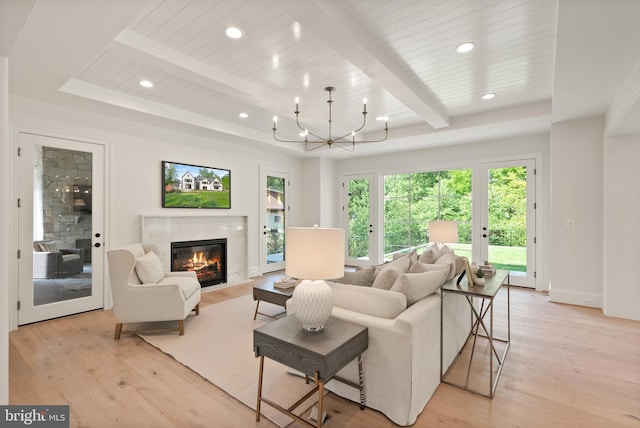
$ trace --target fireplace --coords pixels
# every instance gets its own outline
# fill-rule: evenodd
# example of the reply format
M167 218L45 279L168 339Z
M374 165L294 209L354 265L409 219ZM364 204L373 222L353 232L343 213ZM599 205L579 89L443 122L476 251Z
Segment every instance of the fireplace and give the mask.
M171 242L171 271L195 271L199 282L203 287L227 282L227 238L222 239L216 239L176 242Z

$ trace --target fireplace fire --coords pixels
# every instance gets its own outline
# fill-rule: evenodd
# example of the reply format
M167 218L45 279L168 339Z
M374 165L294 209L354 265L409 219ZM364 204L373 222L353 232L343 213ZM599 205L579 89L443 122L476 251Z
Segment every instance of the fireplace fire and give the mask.
M212 239L206 240L175 242L171 242L171 271L195 271L201 286L208 286L227 282L226 265L226 239Z

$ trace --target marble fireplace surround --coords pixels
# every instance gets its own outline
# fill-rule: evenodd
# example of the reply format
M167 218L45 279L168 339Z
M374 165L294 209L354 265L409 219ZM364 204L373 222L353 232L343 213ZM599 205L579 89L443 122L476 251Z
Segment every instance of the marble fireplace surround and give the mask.
M222 288L228 286L248 282L248 255L247 216L148 216L140 215L140 222L141 242L155 244L159 250L159 256L166 270L170 272L170 242L227 238L227 282L206 287L206 289Z

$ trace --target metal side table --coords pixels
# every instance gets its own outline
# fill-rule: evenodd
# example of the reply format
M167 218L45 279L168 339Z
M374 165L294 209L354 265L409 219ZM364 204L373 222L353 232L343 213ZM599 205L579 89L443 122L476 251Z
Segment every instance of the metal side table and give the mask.
M444 284L441 289L441 325L440 362L441 382L490 398L493 398L506 356L510 346L510 276L508 270L497 270L493 276L485 279L485 284L469 287L467 278L463 278L459 285L456 284L456 278ZM461 350L443 374L443 322L444 296L449 293L464 295L471 308L472 316L472 328ZM478 337L488 339L490 352L489 361L489 393L485 393L469 387L469 380L476 344ZM504 284L507 289L507 339L493 337L493 319L494 299ZM464 384L447 381L447 377L470 341L472 346ZM495 342L505 343L505 347L501 355L496 349ZM476 298L481 300L479 310L473 305ZM497 371L494 377L494 359L497 363ZM485 321L487 313L489 316L489 324L488 329ZM480 333L481 328L484 334Z

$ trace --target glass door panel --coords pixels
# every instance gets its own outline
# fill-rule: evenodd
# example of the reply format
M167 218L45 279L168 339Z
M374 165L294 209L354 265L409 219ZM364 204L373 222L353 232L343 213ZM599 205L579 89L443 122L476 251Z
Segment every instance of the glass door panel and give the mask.
M374 255L374 220L372 199L373 191L372 186L373 180L371 175L365 175L361 176L353 176L345 177L344 184L344 201L345 222L347 233L346 264L351 265L371 265L376 263Z
M486 205L481 233L482 241L482 260L487 260L498 268L511 271L511 284L525 286L535 287L535 218L534 199L535 195L534 164L532 160L525 162L512 162L505 166L501 164L485 165L483 177L486 177Z
M21 251L19 262L19 294L20 298L19 325L98 308L103 306L102 263L101 235L102 231L102 177L97 178L96 173L103 175L103 146L30 134L19 134L22 153L20 161L21 180L20 195L30 195L21 199L19 235Z
M289 181L288 174L271 171L264 171L263 176L263 204L264 210L262 222L263 259L261 265L262 273L285 269L285 232L287 224L287 213L289 205L287 196L289 185Z

